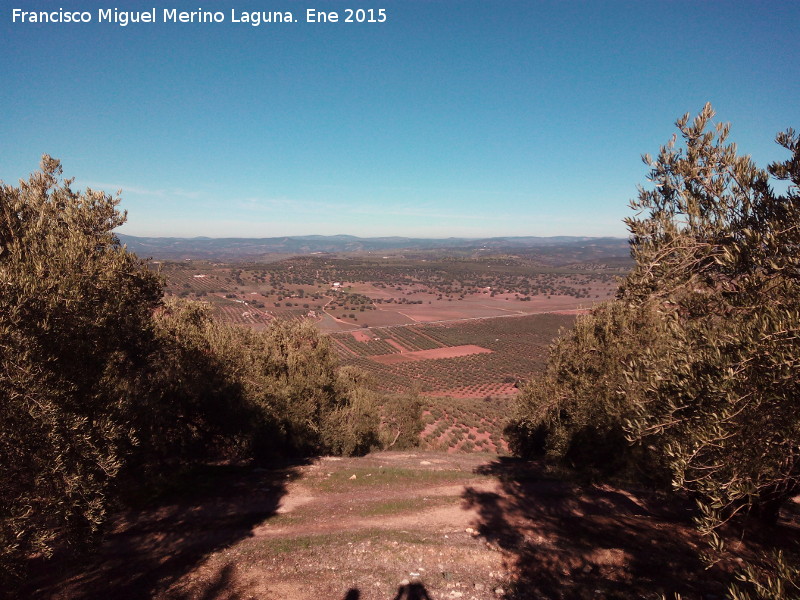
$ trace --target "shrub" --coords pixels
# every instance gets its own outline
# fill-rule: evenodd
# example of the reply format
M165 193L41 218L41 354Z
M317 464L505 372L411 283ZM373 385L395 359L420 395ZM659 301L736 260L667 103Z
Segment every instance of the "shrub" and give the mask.
M382 440L384 448L401 449L407 449L419 446L421 433L424 428L422 417L422 403L416 391L407 394L395 396L389 396L385 398L383 408L383 427Z
M765 526L775 524L781 506L800 490L800 309L800 137L792 129L778 135L777 142L791 153L791 158L762 170L727 141L730 126L720 123L709 131L714 112L708 104L690 125L688 113L677 122L683 146L677 146L678 135L662 148L657 158L643 157L651 169L652 190L642 188L632 204L638 215L627 219L635 267L625 279L615 301L579 321L575 330L552 348L546 374L527 388L519 405L513 440L516 451L526 453L544 450L578 465L614 462L624 448L623 435L653 450L632 458L635 464L665 464L677 489L690 492L699 502L701 528L716 551L723 547L716 530L737 515L756 516ZM762 597L777 597L797 588L797 569L786 558L767 560L763 569L751 565L741 574L746 587L730 591L734 597L748 597L748 586ZM785 194L775 194L769 176L788 183Z
M98 540L109 506L117 499L125 481L145 486L192 462L210 459L293 453L352 453L368 451L377 441L378 415L375 400L358 371L338 369L329 341L311 323L274 320L264 333L213 322L208 305L177 299L161 303L162 282L144 263L120 245L112 230L126 220L116 209L119 199L89 189L81 194L71 191L70 180L60 181L61 164L45 155L41 170L17 188L0 184L0 407L0 585L11 591L31 554L49 555L57 544L78 552Z
M332 453L349 455L366 453L379 445L378 434L380 423L377 400L365 373L353 367L344 367L337 372L336 389L339 400L323 422L323 441L325 449Z
M625 366L637 353L647 350L657 355L667 334L660 325L659 313L651 306L632 307L620 302L609 302L594 307L589 314L579 316L573 329L564 333L550 347L546 371L527 383L516 400L513 419L506 432L512 451L524 457L547 455L574 468L599 472L607 475L625 472L627 476L651 480L663 476L658 457L646 448L630 445L626 438L625 421L634 417L634 396L642 391L633 386L626 387Z
M329 340L311 322L282 320L272 320L266 331L258 332L243 328L212 326L216 336L215 343L220 356L226 358L227 377L240 385L249 403L255 407L259 415L252 441L255 453L262 456L277 454L342 453L348 454L368 451L375 441L378 420L376 402L362 375L356 370L348 368L339 372L336 357Z
M797 443L800 420L800 235L800 137L790 130L777 136L778 142L793 154L786 162L771 165L769 173L755 166L749 157L738 157L735 146L727 143L729 125L718 124L713 131L706 131L715 113L708 104L690 125L688 113L677 124L686 148L676 148L675 139L663 148L655 160L648 158L654 190L642 190L633 205L642 215L627 220L632 236L632 252L637 264L622 289L622 300L631 303L658 301L663 308L663 319L673 333L667 359L654 363L650 354L639 354L629 367L629 376L647 386L648 395L640 397L631 430L634 436L652 439L666 449L676 484L701 494L709 511L720 516L737 511L747 511L773 523L782 504L800 489L800 447ZM789 183L786 195L777 195L769 184L770 174ZM716 518L709 519L707 527L715 528Z
M131 425L138 408L132 375L144 364L154 337L149 316L161 296L161 282L140 260L123 248L111 231L126 219L116 209L119 199L89 189L80 195L71 189L72 180L61 180L61 163L45 155L40 170L18 188L0 185L0 406L0 543L0 584L8 585L12 574L20 569L25 557L33 553L50 554L57 534L71 547L80 548L96 537L105 519L111 484L124 460L123 451L131 442Z

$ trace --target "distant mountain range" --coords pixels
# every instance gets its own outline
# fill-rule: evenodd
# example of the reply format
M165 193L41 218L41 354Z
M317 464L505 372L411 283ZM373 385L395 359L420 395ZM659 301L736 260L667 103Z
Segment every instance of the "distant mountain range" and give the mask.
M255 260L275 255L300 255L318 253L329 253L333 254L359 252L442 250L469 253L484 251L491 253L514 253L569 256L583 260L602 257L621 258L629 256L628 240L623 238L601 238L566 236L544 237L498 237L474 239L464 238L431 239L423 238L393 237L362 238L348 235L323 236L319 235L264 238L212 238L140 237L118 234L120 241L139 256L160 259Z

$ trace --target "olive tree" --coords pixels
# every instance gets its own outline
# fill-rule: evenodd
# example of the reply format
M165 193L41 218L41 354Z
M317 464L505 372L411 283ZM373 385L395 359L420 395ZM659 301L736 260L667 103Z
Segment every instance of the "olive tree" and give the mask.
M688 113L677 122L683 145L678 145L676 135L654 159L646 155L653 189L642 189L632 206L639 214L627 220L636 265L619 293L622 303L656 302L671 336L667 356L654 361L652 353L638 353L628 365L628 379L642 383L647 391L637 398L636 416L628 424L633 438L654 437L669 458L675 485L695 491L704 499L705 529L710 535L722 521L740 512L755 515L767 523L774 522L782 504L800 489L800 198L797 187L800 182L800 140L792 130L778 135L778 142L792 154L791 159L762 170L727 141L730 126L713 122L714 112L708 104L690 124ZM775 193L769 175L790 183L785 194Z
M512 431L517 452L544 451L575 466L664 468L676 489L687 491L700 501L699 525L716 551L722 549L719 526L741 516L767 526L775 523L781 508L800 488L800 137L791 129L777 135L778 142L791 156L762 170L728 141L730 125L714 122L714 110L707 104L693 121L685 114L677 123L678 131L655 158L645 155L651 186L641 188L631 206L637 213L626 220L635 265L610 304L597 307L551 347L547 369L521 394ZM735 598L778 598L800 594L800 572L785 555L765 561L766 570L753 563L741 572L746 587L730 590ZM621 431L645 453L620 448Z
M50 553L55 536L76 547L88 542L99 529L106 511L108 487L121 466L123 448L131 443L130 416L136 405L128 376L146 359L150 315L162 295L160 280L121 246L112 231L126 219L117 209L118 199L98 191L73 192L70 180L62 180L60 162L44 155L40 170L17 187L0 184L0 408L0 568L3 580L31 553Z
M521 394L513 429L517 451L543 450L576 466L587 466L585 457L614 463L614 456L628 456L621 466L664 467L676 489L687 491L700 501L699 525L716 551L723 547L718 528L739 516L766 526L774 524L783 505L800 490L800 137L791 129L777 135L778 142L791 156L762 170L728 141L730 125L714 122L714 110L707 104L692 122L688 114L677 121L678 133L653 157L645 156L650 183L631 204L636 214L626 220L635 265L610 305L597 307L551 348L547 370ZM800 571L790 557L779 554L760 563L750 563L740 574L745 586L731 589L733 598L780 598L800 595ZM649 451L640 453L619 448L620 430L638 447Z
M563 332L549 349L547 365L544 372L532 378L516 399L514 417L506 432L513 452L522 456L545 456L588 474L623 476L637 480L662 483L666 477L660 454L641 444L631 445L624 424L635 415L636 400L643 391L639 383L626 379L626 367L637 354L646 350L658 356L669 338L657 310L650 304L635 305L618 301L610 301L595 306L589 314L578 316L573 328Z
M18 186L0 185L0 489L0 584L10 590L31 555L49 556L56 545L78 551L97 541L109 507L120 498L124 482L155 484L187 465L200 460L294 453L364 453L376 445L379 420L376 397L358 371L339 368L329 340L308 322L275 321L260 333L215 322L207 305L162 298L162 281L144 262L122 247L112 231L126 220L117 209L119 199L98 191L74 192L70 180L64 180L59 162L45 155L40 170Z

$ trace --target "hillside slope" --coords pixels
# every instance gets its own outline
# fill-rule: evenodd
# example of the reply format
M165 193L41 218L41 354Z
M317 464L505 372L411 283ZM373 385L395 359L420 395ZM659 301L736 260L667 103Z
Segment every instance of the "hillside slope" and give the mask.
M321 458L270 470L247 467L209 467L176 486L176 495L146 509L120 514L98 555L87 564L50 567L25 589L25 597L40 599L112 598L205 599L439 600L453 598L481 600L503 597L536 598L658 598L661 592L681 591L684 598L721 597L724 574L752 551L734 539L730 541L733 557L713 570L705 572L695 557L700 542L685 506L668 506L658 495L607 486L583 485L554 477L542 465L489 455L381 452L358 458ZM796 514L786 515L773 539L795 539L800 531Z

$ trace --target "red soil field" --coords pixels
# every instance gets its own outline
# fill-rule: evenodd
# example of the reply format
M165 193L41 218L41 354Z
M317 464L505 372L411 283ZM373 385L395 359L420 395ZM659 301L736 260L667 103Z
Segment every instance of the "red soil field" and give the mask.
M351 332L351 334L357 342L368 342L373 338L365 332L360 330L356 330Z
M382 364L394 364L404 362L413 362L422 360L452 358L476 354L491 353L491 350L474 345L463 345L459 346L448 347L417 351L407 352L396 354L381 355L369 357L369 359Z
M385 340L391 345L398 349L400 352L404 353L408 352L408 350L396 341L394 339L388 338Z

